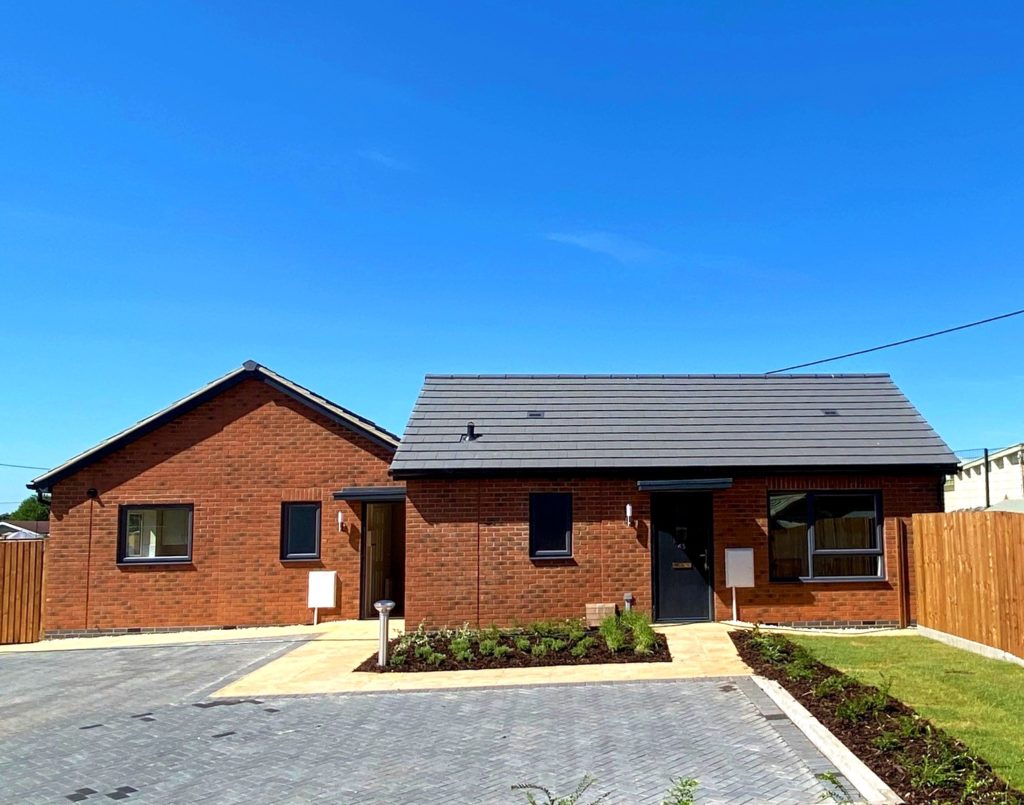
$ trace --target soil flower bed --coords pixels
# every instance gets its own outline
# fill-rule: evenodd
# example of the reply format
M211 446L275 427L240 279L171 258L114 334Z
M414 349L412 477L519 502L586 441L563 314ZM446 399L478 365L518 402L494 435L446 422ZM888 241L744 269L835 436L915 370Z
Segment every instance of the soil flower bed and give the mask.
M888 685L884 683L881 688L866 686L830 667L817 662L806 649L780 635L755 631L732 632L731 636L743 660L758 674L777 681L910 805L943 805L949 803L978 803L982 805L1024 805L1024 794L1011 788L993 772L990 766L961 743L933 725L902 703L888 695Z
M491 628L478 630L467 627L428 631L421 627L389 642L388 666L379 668L376 653L359 665L356 671L379 672L409 672L514 668L607 663L664 662L671 660L665 637L654 632L646 616L635 611L604 619L599 629L588 629L578 620L542 621L520 628L503 629Z

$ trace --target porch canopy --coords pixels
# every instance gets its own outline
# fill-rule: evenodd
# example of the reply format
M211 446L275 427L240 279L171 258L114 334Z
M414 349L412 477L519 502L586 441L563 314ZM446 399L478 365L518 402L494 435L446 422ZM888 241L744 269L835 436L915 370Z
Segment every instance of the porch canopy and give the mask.
M346 487L333 493L333 499L340 500L367 502L405 502L406 490L404 486L367 486L365 487Z
M637 485L638 490L651 492L662 491L701 491L726 489L732 486L732 478L705 478L703 479L656 480L638 480Z

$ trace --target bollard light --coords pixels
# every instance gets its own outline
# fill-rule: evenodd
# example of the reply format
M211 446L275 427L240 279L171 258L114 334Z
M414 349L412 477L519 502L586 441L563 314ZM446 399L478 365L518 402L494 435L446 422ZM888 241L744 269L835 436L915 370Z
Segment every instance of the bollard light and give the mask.
M378 667L386 667L387 663L388 629L389 616L395 605L394 601L385 599L375 602L374 605L379 614L379 640Z

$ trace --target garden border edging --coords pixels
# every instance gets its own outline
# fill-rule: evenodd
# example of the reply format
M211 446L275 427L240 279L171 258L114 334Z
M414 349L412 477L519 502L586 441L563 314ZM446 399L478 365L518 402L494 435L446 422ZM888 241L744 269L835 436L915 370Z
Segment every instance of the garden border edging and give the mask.
M966 638L918 624L916 628L917 633L930 639L988 658L1013 663L1024 667L1024 659L1004 650Z
M755 674L751 678L830 762L856 787L864 802L874 805L895 805L905 802L876 774L777 682Z

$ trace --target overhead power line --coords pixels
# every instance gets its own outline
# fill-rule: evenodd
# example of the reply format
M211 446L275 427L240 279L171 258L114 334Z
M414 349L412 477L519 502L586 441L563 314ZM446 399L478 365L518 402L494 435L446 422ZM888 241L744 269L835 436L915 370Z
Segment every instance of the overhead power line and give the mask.
M0 463L0 467L17 468L21 469L42 470L46 470L50 468L46 467L32 466L25 465L5 463Z
M1011 312L930 333L840 355L790 366L770 371L764 374L775 374L822 364L878 351L927 339L946 334L963 330L1024 314L1024 309L1020 309Z

